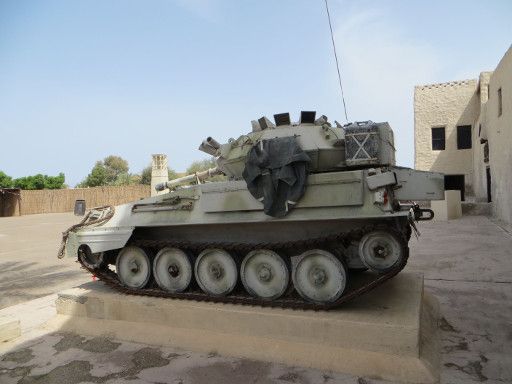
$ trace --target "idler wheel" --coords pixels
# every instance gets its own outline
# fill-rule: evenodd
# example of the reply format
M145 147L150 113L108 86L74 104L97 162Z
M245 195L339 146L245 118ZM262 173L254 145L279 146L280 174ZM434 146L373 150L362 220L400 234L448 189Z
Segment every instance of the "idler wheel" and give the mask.
M127 287L140 289L146 286L151 276L151 266L149 258L145 251L141 248L134 246L129 246L122 249L117 256L116 265L116 271L119 279L122 284Z
M206 249L200 253L196 260L194 268L194 273L198 284L203 291L211 295L218 296L224 296L228 294L235 288L238 278L238 269L235 262L229 253L221 249Z
M81 245L78 250L78 256L81 262L86 266L91 269L96 269L100 268L103 264L104 260L104 252L92 253L90 249L87 245Z
M385 230L379 230L368 233L362 237L359 246L359 252L362 262L371 270L380 273L385 273L397 267L404 260L404 251L402 245L395 235Z
M270 250L260 249L256 249L247 254L242 263L240 272L242 282L246 290L253 296L265 300L273 300L278 298L283 295L287 288L289 283L289 270L284 260L276 253Z
M293 284L298 293L306 300L318 304L331 303L339 299L345 290L347 278L347 272L342 262L331 253L320 249L314 249L302 253L292 273Z
M167 247L160 250L157 254L153 263L153 274L159 287L166 291L173 293L183 292L187 289L191 281L193 273L192 265L189 256L181 249Z

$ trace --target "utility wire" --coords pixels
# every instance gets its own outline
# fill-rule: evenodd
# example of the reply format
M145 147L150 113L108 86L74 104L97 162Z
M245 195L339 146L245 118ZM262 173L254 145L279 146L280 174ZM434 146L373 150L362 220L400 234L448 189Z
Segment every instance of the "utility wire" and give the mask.
M327 0L325 0L325 3L331 36L331 37L333 48L336 64L341 94L344 110L345 118L347 123L349 122L347 112L346 102L345 101L344 94L341 77L339 65L334 38L333 30L332 27L330 14Z

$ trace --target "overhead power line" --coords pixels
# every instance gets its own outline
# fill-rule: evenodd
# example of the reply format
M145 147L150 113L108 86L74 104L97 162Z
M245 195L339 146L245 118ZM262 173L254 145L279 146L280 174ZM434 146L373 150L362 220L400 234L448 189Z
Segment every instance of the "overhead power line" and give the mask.
M348 117L347 110L342 83L339 63L337 55L335 42L334 37L331 20L328 4L328 0L324 0L328 18L331 37L333 48L336 65L338 76L339 84L341 92L341 96L344 109L345 118L347 122L349 122Z

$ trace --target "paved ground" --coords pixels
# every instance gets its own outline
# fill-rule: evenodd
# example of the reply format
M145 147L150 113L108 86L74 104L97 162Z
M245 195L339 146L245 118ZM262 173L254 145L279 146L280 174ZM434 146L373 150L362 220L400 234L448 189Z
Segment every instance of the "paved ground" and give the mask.
M61 213L57 214L44 214L16 217L0 218L0 293L0 309L15 304L47 295L84 282L90 281L91 277L82 272L75 262L69 259L58 260L56 255L60 242L62 232L73 224L77 223L81 219L70 213Z
M442 359L443 368L441 378L443 383L464 383L475 382L498 383L512 383L512 261L511 257L512 235L484 216L466 216L459 220L435 223L425 223L420 230L422 234L418 241L411 241L411 250L412 260L406 268L411 271L422 271L425 275L425 289L434 294L440 302L441 311Z
M411 239L411 258L407 270L424 272L426 289L437 297L441 305L442 370L441 383L512 383L512 265L510 257L512 236L483 216L469 216L459 220L442 223L423 223L420 228L422 235L419 240ZM1 310L0 316L31 313L38 316L23 316L24 336L14 344L0 345L0 383L260 383L344 383L370 384L384 383L374 378L365 378L240 359L224 358L213 354L200 354L168 348L161 348L100 338L86 338L69 334L48 334L35 326L54 315L53 296L47 296L28 303L23 303ZM22 218L0 219L0 268L0 286L3 302L16 302L59 290L61 285L68 287L91 279L82 272L76 272L77 264L57 261L54 256L58 241L56 233L75 219L69 215L40 215ZM18 279L4 284L4 278L12 278L12 274L5 270L5 263L18 262L15 272ZM47 274L59 273L59 283L54 278L44 278L42 283L37 281L38 273ZM51 269L55 265L61 266L58 272ZM36 250L40 258L34 256Z

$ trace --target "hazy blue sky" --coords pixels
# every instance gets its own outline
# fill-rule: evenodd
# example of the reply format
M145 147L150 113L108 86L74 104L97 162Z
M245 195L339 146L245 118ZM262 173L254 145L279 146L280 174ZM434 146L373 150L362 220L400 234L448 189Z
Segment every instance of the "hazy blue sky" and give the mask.
M86 176L96 161L110 154L120 155L129 161L131 172L138 172L149 163L151 153L168 153L170 166L181 172L191 161L208 157L197 150L200 141L210 134L220 142L247 132L253 118L289 111L296 120L300 110L315 110L341 122L343 117L331 44L323 0L248 0L60 1L0 0L0 169L14 177L38 173L55 174L64 171L69 185L74 185ZM330 1L350 120L389 121L395 131L399 164L413 166L413 85L477 77L480 71L493 69L512 42L512 1Z

